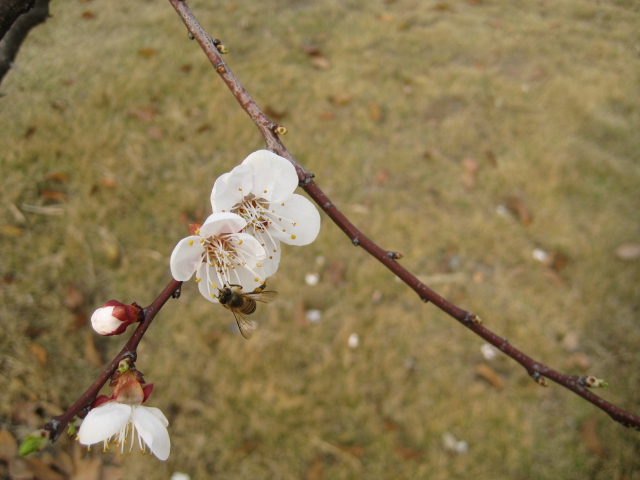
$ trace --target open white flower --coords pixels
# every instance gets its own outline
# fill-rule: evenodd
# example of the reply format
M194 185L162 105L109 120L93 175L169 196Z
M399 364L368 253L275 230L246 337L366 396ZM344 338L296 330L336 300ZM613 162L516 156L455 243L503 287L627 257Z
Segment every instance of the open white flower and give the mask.
M181 240L173 250L170 261L170 267L174 279L187 282L195 273L201 295L211 301L217 303L220 290L227 285L239 285L246 291L251 292L260 287L265 281L267 276L261 263L266 257L265 250L258 240L249 234L240 232L248 224L244 219L233 213L217 213L210 215L202 225L194 225L193 234Z
M130 443L129 452L133 449L136 431L138 435L138 445L143 453L147 445L154 455L161 460L166 460L170 453L170 439L167 429L168 421L164 415L158 408L141 406L149 397L153 389L153 384L148 384L143 387L144 381L142 374L136 369L130 357L120 361L118 368L111 377L112 395L108 397L102 394L93 401L93 407L83 420L78 433L78 439L81 444L89 446L96 443L103 442L106 453L110 441L119 446L122 454L126 443Z
M230 172L222 175L215 182L211 196L211 201L214 212L230 212L240 215L247 223L244 231L255 236L266 250L267 256L264 262L265 276L271 276L277 269L280 257L280 242L292 245L306 245L314 241L318 234L320 226L320 215L314 205L304 197L293 193L298 185L298 177L294 167L289 161L267 150L259 150L251 154L239 165Z
M105 451L108 449L108 444L112 439L115 444L120 446L122 454L124 451L124 444L130 442L129 451L133 448L135 441L135 433L138 432L138 444L141 450L145 451L145 444L157 458L163 461L167 459L170 453L170 438L167 430L168 422L162 411L154 407L147 407L140 405L131 405L114 401L108 401L90 411L81 424L78 435L79 442L84 445L91 445L95 443L103 442Z

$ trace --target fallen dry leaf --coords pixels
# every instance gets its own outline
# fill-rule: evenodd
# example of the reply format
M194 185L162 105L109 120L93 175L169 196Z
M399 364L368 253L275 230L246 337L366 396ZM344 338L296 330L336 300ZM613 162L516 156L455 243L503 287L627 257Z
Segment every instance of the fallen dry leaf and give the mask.
M73 472L74 467L72 458L68 452L62 449L58 449L55 456L51 461L51 464L59 471L65 474L65 475L70 476Z
M32 355L35 356L42 366L46 366L47 362L47 353L45 349L40 344L36 343L32 343L29 345L29 349Z
M264 113L271 119L280 121L286 117L288 113L286 108L277 108L270 105L267 105L264 110Z
M317 45L311 44L302 44L301 48L303 52L310 56L315 56L322 55L321 49Z
M165 134L163 130L159 127L150 127L147 131L147 135L150 139L155 140L160 140L164 138Z
M488 364L482 363L475 367L475 372L482 378L498 390L502 390L505 386L504 381L500 375L491 367Z
M623 244L616 248L615 253L616 257L622 260L628 261L635 260L640 258L640 244L636 243L627 243Z
M29 471L33 473L35 477L39 480L65 480L65 476L51 468L51 467L38 458L27 458L27 467Z
M581 427L581 432L582 438L588 450L600 457L604 457L606 454L605 450L600 440L597 428L597 421L596 417L592 417L584 422Z
M82 293L77 289L71 285L67 285L65 293L64 302L65 305L69 310L74 311L81 307L84 302L84 297Z
M68 196L65 192L57 190L49 189L44 189L39 191L40 197L47 201L56 202L62 202L67 200Z
M332 262L329 266L327 270L326 274L331 284L335 286L339 286L345 284L345 278L346 266L343 260L339 259Z
M399 445L395 445L393 449L396 454L404 460L413 460L419 458L422 454L421 450L414 448L404 447Z
M128 111L128 115L148 123L152 121L156 116L159 112L156 108L149 106L138 108L133 108Z
M11 433L4 429L0 429L0 461L3 461L7 462L18 454L18 449L17 442L15 438Z
M353 97L354 96L350 94L345 92L341 92L331 97L330 100L334 105L338 106L342 106L346 105L352 101Z
M532 213L526 204L520 198L512 196L506 199L505 205L510 212L520 221L520 223L526 226L530 225L533 219Z
M12 225L4 225L0 226L0 233L6 236L13 237L20 237L24 235L25 231L20 227Z
M110 465L106 465L108 466L103 466L102 470L102 474L100 480L122 480L124 477L124 472L122 468L116 466Z
M93 330L88 330L87 335L85 339L85 346L84 350L85 356L94 367L98 368L104 366L104 361L100 353L95 344L95 338Z
M312 57L311 62L313 66L317 68L322 70L326 70L330 68L331 67L331 63L330 62L325 56L321 55L316 55Z
M37 130L38 129L34 126L30 126L30 128L29 126L25 132L24 137L26 139L27 139L31 138L35 133Z
M50 172L45 175L45 180L58 182L62 183L66 183L70 180L70 176L68 173L64 172Z
M382 119L382 110L380 106L375 102L373 101L369 102L367 109L368 111L369 118L376 123L379 123Z
M41 427L44 418L37 413L40 409L40 405L26 399L15 401L12 412L12 420L16 423L20 423L25 424L34 429Z
M389 170L385 168L384 168L377 171L374 176L374 184L378 185L382 185L386 183L388 181L389 175Z
M384 23L390 23L394 21L395 19L395 15L391 13L383 13L379 15L378 14L377 19L380 21Z
M9 463L9 473L11 480L30 480L34 479L33 473L29 470L27 462L25 458L19 457L14 457Z
M323 478L324 470L324 459L322 455L316 455L313 459L307 471L306 480L320 480Z
M306 315L306 309L303 300L297 302L293 310L293 316L295 323L299 325L308 326L309 322Z
M144 47L146 48L143 48L138 51L138 55L144 58L149 58L155 55L157 51L153 48L149 47Z
M473 190L476 185L476 177L479 166L478 162L471 158L466 158L462 160L463 174L463 184L466 190Z
M353 456L357 458L361 458L364 454L365 452L365 448L361 446L355 445L337 445L337 446L340 450L348 453Z
M76 462L75 470L74 474L70 478L70 480L100 480L100 476L102 465L102 460L98 457L88 457L90 458L83 459Z

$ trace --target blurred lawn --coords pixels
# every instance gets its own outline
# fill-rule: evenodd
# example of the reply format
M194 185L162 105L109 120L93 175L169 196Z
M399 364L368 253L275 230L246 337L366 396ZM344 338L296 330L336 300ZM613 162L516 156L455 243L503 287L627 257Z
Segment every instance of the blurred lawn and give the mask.
M640 260L622 261L615 253L620 244L640 242L640 8L635 0L497 1L350 0L214 2L195 0L188 3L204 27L229 48L228 63L255 99L290 130L284 141L340 208L382 247L405 253L402 262L445 297L482 316L486 325L535 358L563 371L607 378L611 387L599 394L636 414L640 413ZM502 356L487 362L481 353L482 342L409 291L323 217L321 235L311 247L287 247L278 273L269 282L282 298L254 315L261 325L248 343L234 331L232 315L202 299L191 281L178 301L169 301L141 345L137 366L156 387L150 405L162 408L171 422L172 453L168 462L91 453L103 462L121 464L126 478L167 479L176 470L194 478L350 479L355 478L640 479L640 436L560 387L539 388L522 369ZM215 178L263 146L260 135L219 79L167 1L53 1L51 19L31 33L2 87L1 211L0 422L19 438L77 399L126 339L96 337L86 323L92 310L111 298L148 305L169 281L168 256L190 221L202 221L209 212L209 194ZM469 443L466 455L445 449L445 433ZM557 256L552 268L532 258L535 247ZM45 460L72 446L66 437L42 454ZM477 373L486 366L504 382L502 390ZM308 308L323 312L318 324L304 321ZM352 350L346 343L350 333L358 333L361 345ZM304 284L310 271L322 276L317 287Z

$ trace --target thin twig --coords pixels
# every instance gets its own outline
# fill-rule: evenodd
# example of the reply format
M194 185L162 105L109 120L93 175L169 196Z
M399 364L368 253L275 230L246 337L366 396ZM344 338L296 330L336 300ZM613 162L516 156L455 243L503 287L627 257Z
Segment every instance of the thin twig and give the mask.
M533 359L509 343L507 339L500 337L482 325L479 317L452 304L425 285L414 275L397 262L395 253L384 250L366 236L344 216L312 179L313 175L300 165L282 143L276 132L279 126L270 120L260 109L224 61L213 40L200 25L196 18L183 0L169 0L187 27L189 36L197 40L217 72L239 102L241 106L254 122L263 136L266 144L266 148L290 160L298 173L300 185L319 206L350 239L353 244L361 247L380 262L417 293L424 302L430 302L523 366L531 377L540 384L545 385L544 377L572 391L608 414L611 418L625 426L632 426L640 430L640 417L610 403L595 394L584 386L587 382L586 377L565 375Z
M123 358L128 357L135 361L137 354L137 347L156 315L162 307L179 289L183 282L172 280L167 286L149 306L143 309L143 318L133 334L125 345L109 364L98 378L81 396L73 405L62 414L52 418L43 428L48 431L51 441L56 441L59 436L78 413L90 406L97 396L100 390L114 373L118 367L119 363Z

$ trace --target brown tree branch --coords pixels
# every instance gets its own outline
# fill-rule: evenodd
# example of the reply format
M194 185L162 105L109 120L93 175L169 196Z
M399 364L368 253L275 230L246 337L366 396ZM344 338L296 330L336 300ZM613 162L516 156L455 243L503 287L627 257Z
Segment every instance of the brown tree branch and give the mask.
M218 42L213 40L200 25L191 11L183 0L169 0L187 27L189 37L197 40L217 72L263 135L267 148L290 160L298 173L300 185L319 206L350 239L354 245L360 246L380 262L417 293L424 302L430 302L523 366L529 375L540 384L545 385L544 377L572 391L608 414L611 418L625 426L631 426L640 429L640 417L624 410L601 398L584 386L588 384L587 377L565 375L539 362L525 354L504 339L483 326L479 317L452 304L418 280L412 273L396 262L397 254L384 250L366 236L343 215L312 179L313 175L300 165L282 143L276 132L280 126L268 119L235 76L223 59L217 47Z
M51 0L2 0L0 3L0 84L10 69L23 42L32 28L46 21L49 16L49 11L48 6Z

